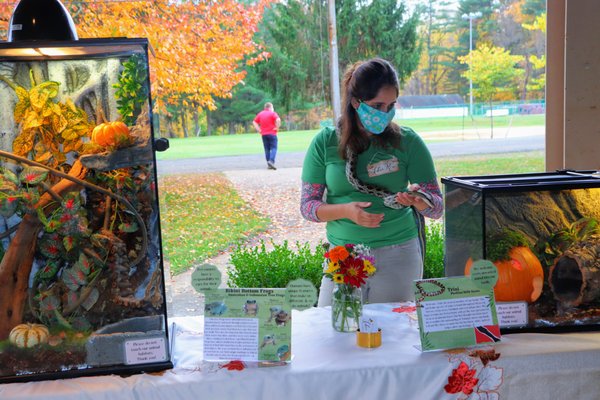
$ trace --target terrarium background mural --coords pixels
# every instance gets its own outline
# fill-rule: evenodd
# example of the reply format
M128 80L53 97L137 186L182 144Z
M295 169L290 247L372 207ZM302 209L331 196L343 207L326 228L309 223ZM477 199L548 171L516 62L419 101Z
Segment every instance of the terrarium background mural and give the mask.
M162 263L146 41L126 39L119 41L94 40L77 44L77 49L66 47L64 56L29 57L18 52L15 45L0 45L0 256L0 380L52 377L56 373L86 374L113 368L130 371L169 367ZM155 339L158 348L150 359L132 357L131 343L143 344Z
M599 175L593 171L562 171L555 173L493 177L445 178L446 202L446 275L468 275L472 261L482 258L492 261L498 269L499 278L494 292L497 302L524 303L528 320L526 324L509 327L506 331L541 330L579 330L600 329L600 186Z

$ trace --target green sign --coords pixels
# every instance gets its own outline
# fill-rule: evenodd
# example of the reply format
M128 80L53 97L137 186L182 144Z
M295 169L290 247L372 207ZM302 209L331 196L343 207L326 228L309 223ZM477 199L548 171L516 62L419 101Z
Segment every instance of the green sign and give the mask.
M494 343L500 341L500 330L496 310L493 288L497 280L497 269L490 261L481 260L474 263L469 276L421 280L415 281L414 285L422 351L466 347L481 344Z

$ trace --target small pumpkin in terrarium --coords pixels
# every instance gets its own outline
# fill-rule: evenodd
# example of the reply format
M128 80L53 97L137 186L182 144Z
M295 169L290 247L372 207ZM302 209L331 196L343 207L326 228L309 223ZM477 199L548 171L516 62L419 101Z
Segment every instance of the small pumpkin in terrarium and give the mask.
M32 323L24 323L16 326L12 329L9 335L9 342L20 348L30 348L48 342L49 334L49 330L45 325Z
M91 141L96 144L104 147L119 148L124 147L131 144L131 139L129 127L124 123L120 121L115 121L111 122L107 122L97 125L92 132Z
M494 288L495 297L496 301L524 301L531 303L537 300L542 293L544 281L544 272L538 257L533 253L527 240L523 235L517 232L506 229L487 238L487 258L498 268L498 280ZM468 258L465 268L465 275L469 275L473 260Z

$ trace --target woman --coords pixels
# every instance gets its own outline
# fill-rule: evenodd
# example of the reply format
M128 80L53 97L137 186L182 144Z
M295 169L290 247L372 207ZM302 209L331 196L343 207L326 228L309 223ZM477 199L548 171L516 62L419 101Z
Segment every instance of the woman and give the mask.
M336 128L325 128L314 137L305 157L302 174L301 212L305 219L317 222L326 222L327 240L333 245L354 244L362 243L372 248L377 271L363 287L363 300L372 303L405 301L415 299L412 287L413 280L422 278L423 260L417 225L420 216L439 219L443 210L442 198L431 156L422 139L411 128L401 127L392 122L399 90L397 72L386 60L376 58L352 65L345 73L343 83L342 115ZM319 306L330 304L333 285L326 277L322 282Z

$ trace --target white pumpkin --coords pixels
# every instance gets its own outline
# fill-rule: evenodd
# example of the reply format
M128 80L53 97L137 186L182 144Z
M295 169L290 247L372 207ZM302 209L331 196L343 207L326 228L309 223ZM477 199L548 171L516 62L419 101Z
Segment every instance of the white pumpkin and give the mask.
M22 348L30 348L40 344L48 342L49 334L48 328L41 324L26 323L15 326L11 331L9 335L9 341L16 346Z

